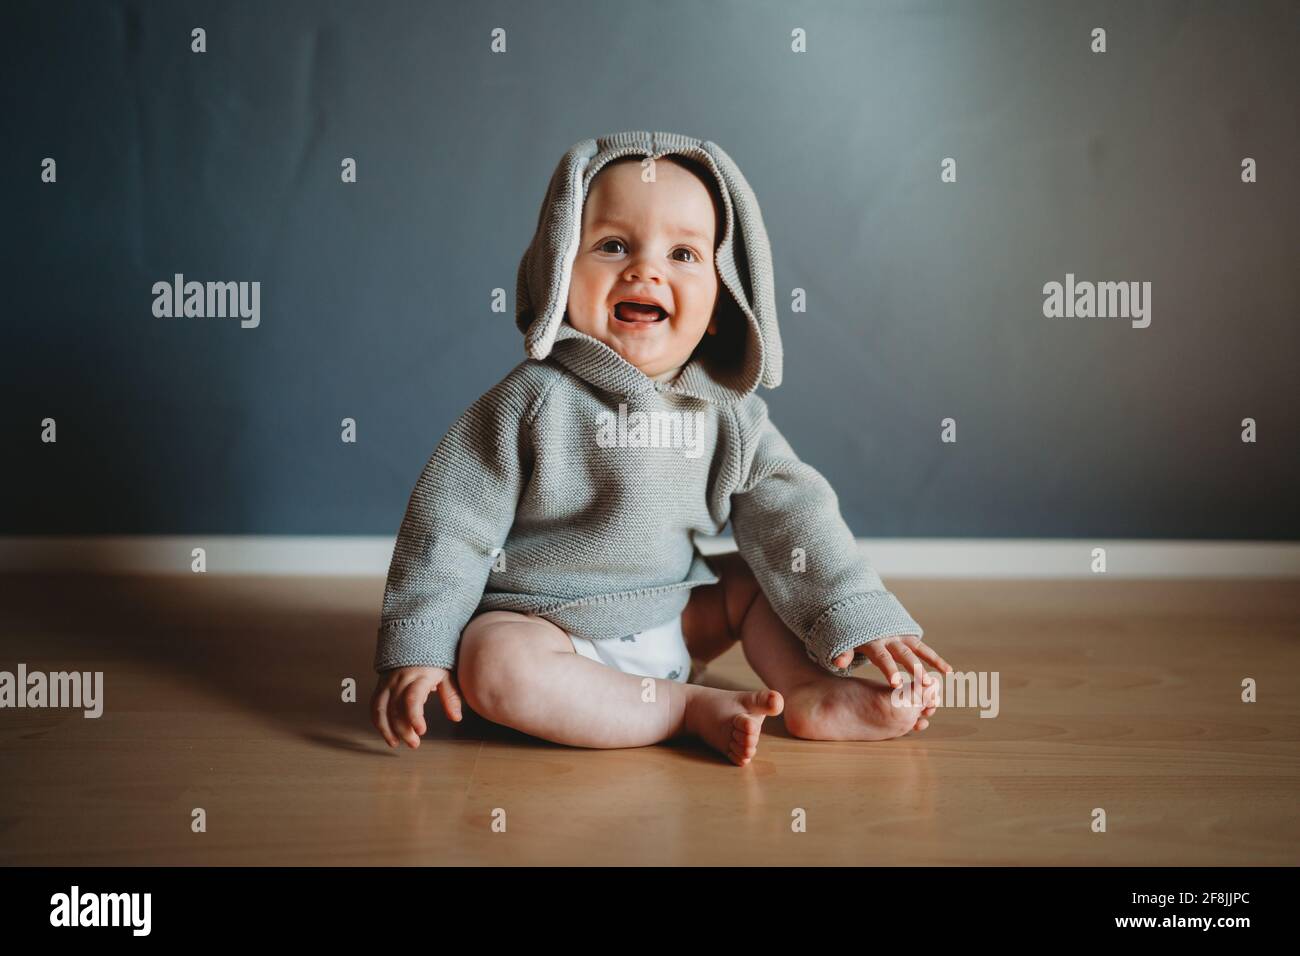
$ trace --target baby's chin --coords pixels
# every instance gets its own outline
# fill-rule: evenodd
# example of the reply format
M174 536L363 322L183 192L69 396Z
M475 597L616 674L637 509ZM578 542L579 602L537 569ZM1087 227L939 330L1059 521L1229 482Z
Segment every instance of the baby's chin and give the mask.
M626 345L616 341L606 343L625 360L636 367L648 376L652 377L663 372L679 363L675 363L663 350L639 347L634 345Z
M685 359L678 360L661 348L624 344L616 340L605 343L626 361L638 368L644 374L651 378L682 365Z
M674 369L679 368L689 360L689 356L675 358L663 343L646 341L625 340L608 329L597 332L580 329L579 330L602 342L626 361L639 369L644 374L652 378ZM566 313L562 321L577 328Z

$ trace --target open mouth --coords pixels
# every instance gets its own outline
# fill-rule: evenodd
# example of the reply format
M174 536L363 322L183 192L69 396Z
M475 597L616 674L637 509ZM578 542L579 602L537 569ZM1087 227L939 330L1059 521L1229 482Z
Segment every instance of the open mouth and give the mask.
M614 317L620 321L632 324L651 324L662 321L669 315L665 310L652 304L630 301L620 301L614 307L613 311Z

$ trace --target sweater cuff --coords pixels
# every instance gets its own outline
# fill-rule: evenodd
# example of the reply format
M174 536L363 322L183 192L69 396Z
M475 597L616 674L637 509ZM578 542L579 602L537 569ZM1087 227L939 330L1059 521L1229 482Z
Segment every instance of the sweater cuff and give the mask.
M383 622L379 629L374 669L380 673L400 667L415 666L438 667L451 670L455 667L457 646L460 638L459 631L449 631L446 621L415 619L398 619Z
M856 651L848 668L834 666L834 659L847 651L879 638L900 635L923 636L923 631L891 592L884 590L859 594L827 609L812 627L805 642L808 657L824 669L840 676L848 676L851 670L869 659Z

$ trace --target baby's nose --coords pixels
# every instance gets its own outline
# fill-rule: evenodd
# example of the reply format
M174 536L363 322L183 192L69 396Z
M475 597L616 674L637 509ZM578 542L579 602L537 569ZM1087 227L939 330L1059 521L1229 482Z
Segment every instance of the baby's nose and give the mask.
M652 279L657 280L662 280L662 272L649 257L643 257L629 263L624 274L627 281L644 281Z

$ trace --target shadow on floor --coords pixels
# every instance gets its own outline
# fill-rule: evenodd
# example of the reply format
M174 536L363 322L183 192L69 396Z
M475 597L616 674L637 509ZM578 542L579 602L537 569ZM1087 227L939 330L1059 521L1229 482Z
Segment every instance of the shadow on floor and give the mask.
M46 572L0 576L5 622L0 638L0 661L23 661L33 670L105 670L108 686L115 664L139 679L154 671L271 722L313 744L379 756L393 754L370 721L369 704L376 682L372 661L383 581L364 578L298 578L263 576L148 575ZM464 721L455 724L446 718L434 697L426 703L427 740L494 742L544 748L560 746L490 722L466 707ZM725 689L752 689L707 672L700 682ZM342 681L356 680L356 703L342 701ZM688 754L696 753L695 741L670 743ZM768 732L789 736L778 719L769 722ZM701 750L699 757L716 760L711 751ZM373 604L373 613L356 610Z

